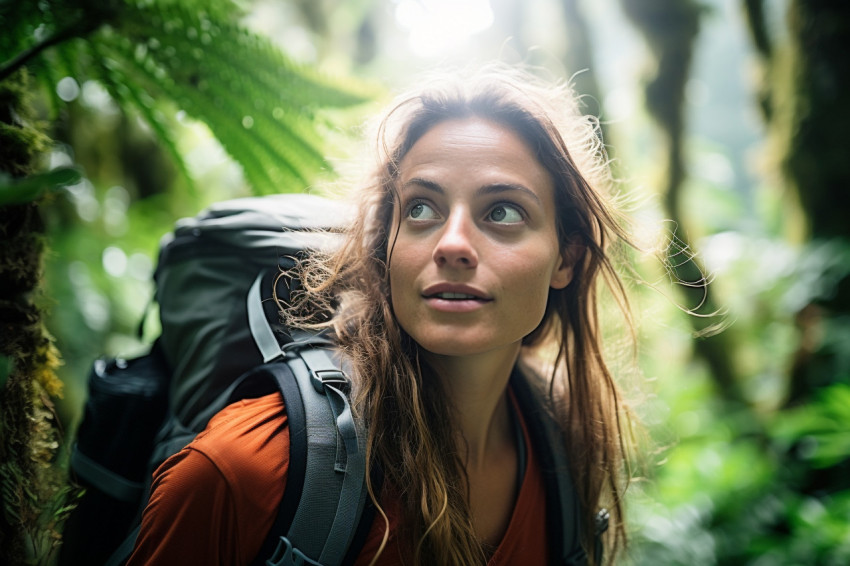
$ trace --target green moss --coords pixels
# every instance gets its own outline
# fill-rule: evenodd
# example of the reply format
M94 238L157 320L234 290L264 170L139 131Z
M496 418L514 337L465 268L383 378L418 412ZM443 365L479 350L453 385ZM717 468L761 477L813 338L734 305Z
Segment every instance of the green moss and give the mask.
M32 168L37 156L47 148L49 139L41 130L40 125L36 122L31 102L31 96L27 88L29 78L26 70L21 70L5 81L0 82L0 169L14 176L22 176L33 172Z
M45 246L42 223L37 204L31 204L0 207L0 238L4 242L0 254L0 350L8 374L0 391L0 496L2 503L0 514L0 555L9 564L47 563L60 538L53 509L62 508L68 490L54 464L59 436L49 396L61 393L61 384L55 374L60 358L42 322L42 313L32 300L40 285ZM27 93L28 76L24 70L0 84L0 170L17 177L32 173L36 157L47 148L48 139L35 122Z
M35 204L0 207L0 234L4 242L4 249L0 255L0 297L9 300L22 293L27 293L35 289L39 282L41 274L41 263L44 250L44 240L42 234L42 224Z

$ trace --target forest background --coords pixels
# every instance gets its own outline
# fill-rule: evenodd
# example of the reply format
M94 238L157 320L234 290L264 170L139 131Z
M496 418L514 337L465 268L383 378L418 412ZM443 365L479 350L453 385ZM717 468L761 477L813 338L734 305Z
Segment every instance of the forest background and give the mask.
M76 493L66 476L69 436L79 423L88 369L97 355L132 355L143 351L157 334L157 316L148 315L158 240L177 220L223 198L305 189L333 180L356 144L356 125L421 70L495 60L532 64L550 78L572 81L588 113L599 117L621 188L637 198L636 218L676 237L662 246L670 262L635 260L642 279L633 279L641 377L627 385L647 434L652 456L630 489L629 511L634 544L626 562L643 565L842 565L850 563L850 239L847 160L850 4L810 0L243 0L173 1L1 0L0 10L0 259L0 563L52 564L61 541L62 524Z

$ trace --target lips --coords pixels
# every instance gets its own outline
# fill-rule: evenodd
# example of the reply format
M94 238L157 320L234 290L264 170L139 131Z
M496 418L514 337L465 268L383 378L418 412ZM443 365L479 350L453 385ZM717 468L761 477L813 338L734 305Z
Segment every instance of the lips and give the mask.
M441 283L424 288L422 295L427 305L436 311L444 313L469 313L477 310L494 300L489 295L477 288L463 284Z
M421 295L427 299L432 298L446 300L463 300L486 301L491 301L492 299L488 294L472 286L463 284L445 283L439 283L426 287L423 291Z
M449 300L480 300L480 298L472 294L458 293L445 292L443 293L437 293L431 297Z

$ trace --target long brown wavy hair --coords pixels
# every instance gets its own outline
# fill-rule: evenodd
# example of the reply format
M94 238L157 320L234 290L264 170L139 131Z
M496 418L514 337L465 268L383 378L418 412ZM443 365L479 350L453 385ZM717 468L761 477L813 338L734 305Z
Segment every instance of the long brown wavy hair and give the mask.
M611 527L606 536L607 558L611 561L626 542L622 497L627 481L628 415L604 357L597 304L600 289L606 286L628 317L625 291L608 252L611 242L628 241L622 218L610 201L611 178L595 120L581 115L575 98L566 86L541 85L530 73L498 67L468 75L424 81L415 92L402 96L384 117L377 130L377 168L356 196L357 214L341 248L331 256L311 258L299 267L303 288L289 312L289 323L310 325L303 313L336 311L331 323L342 351L350 360L354 381L352 406L367 428L366 462L384 470L384 488L400 501L402 519L396 536L413 564L485 564L488 557L475 535L467 499L467 477L458 451L445 449L454 445L453 409L428 367L420 361L418 345L398 326L390 302L389 275L392 257L393 212L398 203L396 182L400 163L412 146L433 126L447 120L474 117L490 120L514 131L526 142L554 180L558 233L562 248L578 245L581 250L570 285L561 290L550 290L543 320L523 341L520 363L548 388L551 414L560 426L582 510L582 544L595 563L594 516L600 505L610 509ZM379 495L370 479L369 492L388 526Z

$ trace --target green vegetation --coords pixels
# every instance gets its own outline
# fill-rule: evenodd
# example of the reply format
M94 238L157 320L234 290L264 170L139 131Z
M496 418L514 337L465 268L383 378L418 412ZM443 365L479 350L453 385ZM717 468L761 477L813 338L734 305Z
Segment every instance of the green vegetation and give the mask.
M572 78L592 114L600 113L618 173L648 203L637 210L640 219L669 219L663 229L675 226L676 244L665 249L674 270L644 261L637 267L653 286L635 285L642 379L635 386L635 409L645 423L651 455L629 503L633 541L629 561L641 565L838 565L850 563L850 235L848 222L848 69L842 41L850 24L850 9L840 3L697 0L619 0L505 3L492 0L493 23L467 46L455 45L441 56L453 63L479 59L525 60L556 77ZM61 542L61 523L76 494L65 475L68 434L78 423L88 367L99 353L133 355L156 335L150 280L158 240L176 220L218 199L305 189L334 178L335 160L350 157L348 129L368 112L366 103L381 94L371 83L404 84L410 73L434 64L403 45L412 34L396 23L386 1L50 0L31 2L0 1L0 340L0 562L50 565Z
M61 541L61 523L73 499L63 472L60 423L56 420L53 399L61 395L62 384L55 374L61 358L43 321L46 308L59 298L74 304L75 291L91 320L73 321L96 331L77 334L79 348L86 350L110 332L109 316L87 278L92 252L98 256L97 232L87 230L92 206L100 207L90 179L82 177L72 152L50 147L44 129L61 136L62 125L84 128L63 116L83 88L95 89L106 103L120 112L127 126L140 117L182 175L182 183L166 178L165 185L141 188L151 193L167 194L180 186L190 194L199 192L175 139L176 125L165 117L177 108L205 124L238 163L255 193L303 190L327 164L323 152L321 108L343 108L363 102L370 96L364 87L327 78L310 67L293 64L272 42L237 25L241 12L237 4L226 0L214 2L89 2L68 0L45 2L1 2L0 23L5 30L0 43L0 225L4 243L0 263L2 328L0 421L0 553L8 563L50 564ZM51 252L72 260L66 271L71 288L42 286L45 239L59 242ZM129 194L123 188L105 194L106 232L125 231ZM64 186L76 199L78 218L70 217L54 193ZM37 119L33 92L47 94L49 123ZM148 234L163 233L161 221ZM155 207L150 201L139 209Z

